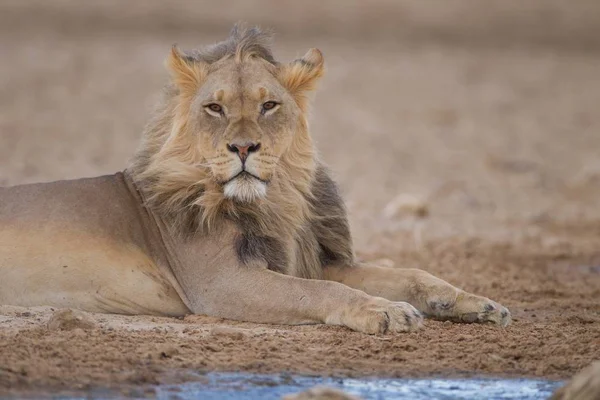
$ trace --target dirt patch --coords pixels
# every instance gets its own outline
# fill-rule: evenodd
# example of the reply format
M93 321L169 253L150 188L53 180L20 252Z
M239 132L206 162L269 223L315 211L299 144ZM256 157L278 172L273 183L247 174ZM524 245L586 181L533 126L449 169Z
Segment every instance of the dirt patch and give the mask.
M95 320L87 313L82 312L78 310L65 309L54 312L51 316L46 327L51 331L56 330L73 330L77 329L86 330L94 329L96 326Z
M267 0L259 7L220 7L177 2L177 7L147 0L141 8L112 1L93 6L68 0L55 3L7 1L0 5L1 24L0 46L9 56L0 60L0 185L99 175L123 169L138 144L140 133L166 77L162 62L174 41L187 48L222 39L234 21L261 13L263 22L281 27L275 53L288 60L317 45L325 54L329 71L314 104L312 129L323 159L330 165L345 195L359 257L391 267L420 267L464 289L495 299L511 309L515 321L508 328L427 321L420 332L394 336L366 336L339 327L254 325L194 316L178 319L94 314L79 321L48 308L0 307L0 394L38 388L71 389L178 382L201 379L195 372L219 371L288 372L324 375L405 377L431 375L456 376L489 375L567 378L600 356L600 165L598 161L600 85L596 5L563 7L559 1L537 1L527 9L511 8L523 2L495 2L497 10L467 0L430 7L408 2L369 3L367 14L360 5L339 14L342 2L319 2L319 20L310 13L283 12ZM411 23L398 24L395 12ZM385 25L376 21L386 15Z

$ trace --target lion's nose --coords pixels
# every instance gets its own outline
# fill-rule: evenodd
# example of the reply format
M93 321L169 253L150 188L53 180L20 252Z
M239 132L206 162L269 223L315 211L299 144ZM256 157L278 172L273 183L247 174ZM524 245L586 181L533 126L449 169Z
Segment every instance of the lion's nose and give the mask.
M228 144L227 146L228 150L234 153L237 153L243 163L246 160L250 153L257 152L260 148L260 143L247 143L243 145L235 144Z

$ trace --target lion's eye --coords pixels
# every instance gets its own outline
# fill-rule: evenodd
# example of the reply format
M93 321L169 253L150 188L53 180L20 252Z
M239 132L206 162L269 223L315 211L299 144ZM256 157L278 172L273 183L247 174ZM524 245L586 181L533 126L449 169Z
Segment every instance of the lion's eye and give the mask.
M264 103L263 103L261 112L263 114L268 111L275 109L278 105L278 103L274 101L269 101Z
M263 104L263 109L268 110L273 109L276 105L276 103L272 101L268 101Z
M205 107L209 110L215 113L221 114L223 112L223 108L219 104L213 103L206 106Z

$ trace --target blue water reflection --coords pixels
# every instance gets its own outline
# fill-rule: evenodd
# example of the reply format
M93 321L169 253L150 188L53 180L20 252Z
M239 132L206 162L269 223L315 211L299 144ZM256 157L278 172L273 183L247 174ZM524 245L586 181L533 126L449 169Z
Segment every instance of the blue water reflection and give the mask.
M521 379L382 379L375 378L357 379L344 379L282 375L265 375L230 373L216 373L207 375L203 383L189 383L181 385L163 386L156 388L156 394L158 399L229 399L233 400L250 399L280 399L283 395L300 392L317 385L337 388L365 399L409 399L413 400L448 399L522 400L547 399L554 390L561 385L561 382L543 380Z

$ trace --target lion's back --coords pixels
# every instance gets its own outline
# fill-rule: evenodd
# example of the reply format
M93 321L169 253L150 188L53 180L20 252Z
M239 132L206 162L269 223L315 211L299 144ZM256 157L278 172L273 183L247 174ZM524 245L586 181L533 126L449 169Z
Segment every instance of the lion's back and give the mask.
M127 195L123 175L119 174L90 178L31 184L0 188L0 230L9 226L43 229L47 225L63 225L80 226L88 230L99 231L104 227L108 229L110 224L122 220L123 214L127 214L127 209L131 202Z

